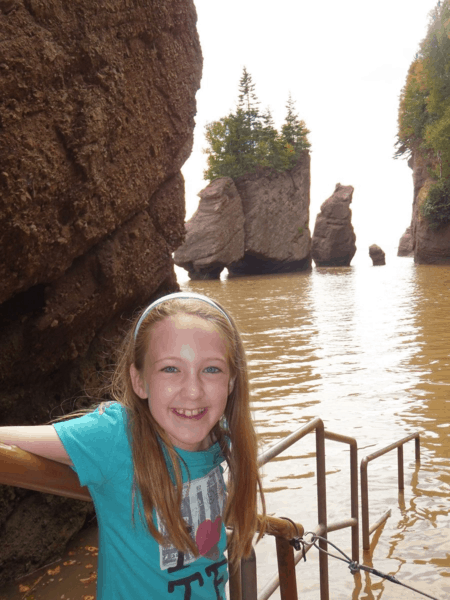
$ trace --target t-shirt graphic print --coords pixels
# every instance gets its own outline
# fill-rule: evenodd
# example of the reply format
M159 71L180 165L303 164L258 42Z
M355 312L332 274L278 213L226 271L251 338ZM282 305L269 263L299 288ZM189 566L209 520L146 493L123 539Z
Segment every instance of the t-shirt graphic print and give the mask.
M225 501L225 485L220 467L218 465L205 476L183 484L181 514L188 526L192 537L195 541L201 555L215 562L221 554L218 546L222 530L222 517ZM160 569L164 570L176 567L179 559L179 551L173 545L164 547L160 545ZM184 565L190 564L197 559L189 552L183 558ZM158 516L158 530L166 536L166 530L163 523Z

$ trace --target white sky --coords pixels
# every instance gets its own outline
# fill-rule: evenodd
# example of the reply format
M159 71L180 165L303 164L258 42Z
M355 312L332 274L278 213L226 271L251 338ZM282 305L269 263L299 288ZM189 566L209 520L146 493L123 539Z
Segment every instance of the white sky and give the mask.
M378 243L387 253L396 251L400 237L410 222L413 196L412 173L404 160L393 160L399 98L410 65L427 30L428 16L438 0L378 0L374 2L358 0L194 0L198 15L198 28L204 59L202 83L197 95L197 114L193 153L182 169L186 182L187 220L198 206L198 192L206 186L203 176L206 163L205 125L226 115L236 106L239 82L244 64L252 77L262 109L270 107L278 129L284 120L286 102L290 91L296 104L297 113L311 132L311 198L310 227L311 233L322 202L330 196L338 182L355 187L352 208L358 253L367 253L369 244Z

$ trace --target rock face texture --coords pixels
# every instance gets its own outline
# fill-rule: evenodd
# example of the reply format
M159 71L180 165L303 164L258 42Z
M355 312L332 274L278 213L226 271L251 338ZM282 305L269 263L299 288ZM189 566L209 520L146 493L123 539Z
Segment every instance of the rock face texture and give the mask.
M414 252L413 237L412 238L411 225L405 231L405 232L400 239L397 256L404 257L408 257L413 256Z
M428 264L450 264L450 224L435 231L429 228L426 221L420 214L420 207L426 198L432 182L428 172L429 163L420 153L414 152L408 164L413 170L414 193L413 208L411 227L411 232L413 240L414 256L415 263Z
M378 245L374 244L369 247L369 255L372 260L373 264L373 266L383 266L386 264L385 259L385 253Z
M196 13L192 0L129 0L25 1L0 2L0 256L0 381L1 385L0 424L40 424L75 406L71 399L100 383L101 374L110 368L112 350L127 324L125 319L157 293L178 290L171 254L184 240L184 183L179 170L191 151L196 106L194 97L200 83L202 60L196 28ZM0 584L42 564L61 550L69 537L84 523L89 505L0 486Z
M352 186L343 186L338 183L332 196L321 205L321 211L317 216L313 235L311 252L313 260L318 267L327 266L349 266L356 251L356 238L351 221L351 213L350 206L354 189Z
M218 279L222 270L228 265L242 257L244 253L244 216L241 199L231 178L226 177L217 179L199 193L200 201L197 211L186 225L186 237L185 242L174 254L175 263L188 271L191 279Z
M230 275L248 275L287 272L307 269L311 267L309 221L310 167L309 153L305 152L292 170L281 173L269 168L262 169L255 173L243 176L233 181L229 178L218 178L200 193L201 200L198 211L186 225L187 234L185 244L175 253L175 263L187 270L191 278L218 278L223 268L227 267Z
M281 173L265 168L261 172L242 176L235 181L236 187L241 197L245 220L245 250L242 258L228 266L229 274L234 275L244 275L288 272L308 269L311 265L310 247L311 241L309 226L310 184L310 154L306 151L302 155L296 165L292 170Z

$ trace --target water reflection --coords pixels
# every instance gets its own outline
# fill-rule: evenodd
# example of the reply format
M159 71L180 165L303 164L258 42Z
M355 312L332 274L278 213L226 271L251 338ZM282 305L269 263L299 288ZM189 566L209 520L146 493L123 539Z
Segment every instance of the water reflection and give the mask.
M382 269L365 266L314 270L310 273L223 280L218 282L184 282L182 288L211 295L227 306L236 318L243 332L250 365L256 425L263 444L272 444L316 416L320 416L328 429L354 437L358 440L360 458L416 430L422 431L422 463L419 471L415 469L413 442L405 447L405 493L399 496L397 491L396 456L391 453L369 464L369 486L371 522L391 507L393 512L381 535L372 539L374 565L381 571L394 574L403 582L442 599L450 590L450 526L448 519L450 496L450 448L449 444L450 402L450 332L449 267L415 266L410 259L398 259ZM314 437L306 437L264 468L264 482L270 512L291 517L312 529L317 522L315 476ZM342 563L330 561L331 595L333 599L405 598L404 589L367 574L353 579ZM327 441L327 483L330 521L348 517L350 512L348 448ZM302 598L318 598L317 558L310 551L307 565L300 566L298 583ZM260 585L270 578L277 565L272 540L264 539L258 551ZM347 530L331 534L331 539L346 551L350 550L350 535Z

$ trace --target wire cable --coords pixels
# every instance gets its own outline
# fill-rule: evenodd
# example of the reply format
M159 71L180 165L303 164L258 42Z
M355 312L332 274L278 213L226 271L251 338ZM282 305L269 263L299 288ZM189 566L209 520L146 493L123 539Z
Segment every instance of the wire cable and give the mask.
M439 599L401 582L394 576L383 573L374 568L363 565L351 560L342 550L329 540L312 532L307 532L304 536L311 536L311 540L309 541L303 539L302 542L310 545L314 545L319 551L348 564L349 569L352 574L356 574L361 570L377 576L404 587L433 600L439 600ZM318 539L330 545L343 556L338 556L327 551L317 545Z

